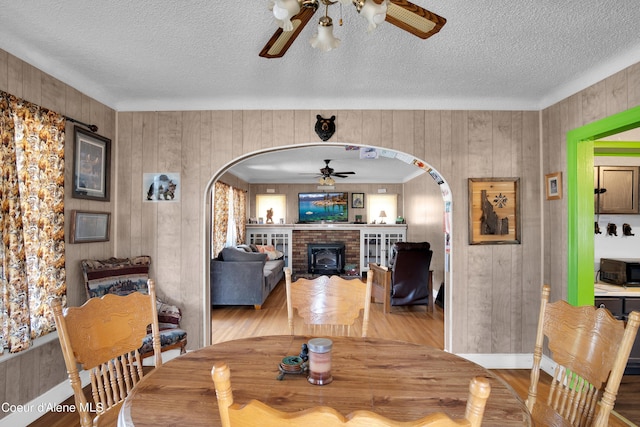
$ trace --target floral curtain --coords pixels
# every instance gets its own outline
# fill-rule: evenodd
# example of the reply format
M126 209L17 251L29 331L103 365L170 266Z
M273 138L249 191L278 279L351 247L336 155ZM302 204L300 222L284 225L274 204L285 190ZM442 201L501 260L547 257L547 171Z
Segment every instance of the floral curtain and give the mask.
M11 353L30 348L31 340L55 330L55 325L49 303L52 297L65 297L66 291L64 232L64 161L65 117L0 91L0 257L2 261L0 268L0 310L1 318L0 343L3 352L6 347Z
M230 186L217 180L214 187L213 216L213 252L214 258L224 247L226 242L229 206L229 200L228 196Z
M241 244L245 242L246 220L246 195L245 191L228 185L217 180L214 187L213 216L213 250L214 258L224 248L227 240L229 223L235 225L236 244ZM230 211L233 215L233 218L229 218Z

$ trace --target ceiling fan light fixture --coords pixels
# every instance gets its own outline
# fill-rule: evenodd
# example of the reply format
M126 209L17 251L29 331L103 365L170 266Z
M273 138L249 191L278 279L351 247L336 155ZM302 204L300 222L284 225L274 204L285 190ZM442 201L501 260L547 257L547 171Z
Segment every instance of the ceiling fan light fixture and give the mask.
M380 4L373 0L355 0L354 3L358 12L366 19L369 24L368 29L369 32L373 31L380 24L385 21L386 17L388 0L383 0Z
M332 19L328 16L324 15L319 21L317 33L310 39L310 43L313 48L317 48L322 51L326 52L338 47L340 44L341 40L337 38L333 35L333 26Z
M293 24L291 19L300 12L301 8L300 3L296 0L274 0L271 8L274 16L279 26L285 31L293 31Z

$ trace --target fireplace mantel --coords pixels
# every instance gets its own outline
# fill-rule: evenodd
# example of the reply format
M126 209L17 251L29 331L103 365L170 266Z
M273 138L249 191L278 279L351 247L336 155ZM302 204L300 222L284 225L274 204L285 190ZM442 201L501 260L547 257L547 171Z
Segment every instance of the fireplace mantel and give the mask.
M366 224L344 223L307 223L305 224L295 223L293 224L247 224L246 226L247 230L252 229L285 229L290 230L321 229L352 230L372 229L374 230L380 228L391 228L406 229L408 225L404 224Z

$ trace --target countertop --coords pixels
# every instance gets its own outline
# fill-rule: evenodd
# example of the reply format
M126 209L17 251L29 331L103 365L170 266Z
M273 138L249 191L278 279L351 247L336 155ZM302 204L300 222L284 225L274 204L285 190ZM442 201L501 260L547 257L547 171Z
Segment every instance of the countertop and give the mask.
M609 284L601 282L596 282L594 295L597 297L640 297L640 286L632 287L628 287Z

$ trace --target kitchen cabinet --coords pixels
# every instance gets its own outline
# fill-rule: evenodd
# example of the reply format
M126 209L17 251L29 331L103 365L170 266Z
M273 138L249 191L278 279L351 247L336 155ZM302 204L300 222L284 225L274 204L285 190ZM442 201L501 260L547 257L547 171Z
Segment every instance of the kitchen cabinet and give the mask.
M640 167L636 166L596 166L594 171L595 199L595 214L635 214L639 213L638 193L638 188Z

